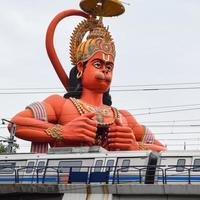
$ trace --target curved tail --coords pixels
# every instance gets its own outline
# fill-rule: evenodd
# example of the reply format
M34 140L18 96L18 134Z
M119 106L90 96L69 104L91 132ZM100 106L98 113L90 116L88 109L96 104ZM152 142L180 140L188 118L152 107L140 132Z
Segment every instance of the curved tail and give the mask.
M54 37L54 33L57 25L63 18L71 16L81 16L85 18L89 18L89 16L88 14L83 12L83 11L71 9L72 10L69 10L63 11L56 15L49 25L46 35L46 48L48 55L49 58L60 80L67 91L68 91L69 81L68 75L67 74L63 68L62 64L60 62L54 47L54 41L53 43Z

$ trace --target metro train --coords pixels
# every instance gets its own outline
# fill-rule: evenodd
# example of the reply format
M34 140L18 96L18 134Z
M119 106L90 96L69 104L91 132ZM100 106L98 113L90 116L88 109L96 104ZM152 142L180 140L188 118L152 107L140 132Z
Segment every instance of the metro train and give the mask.
M0 154L0 184L9 183L35 183L58 184L73 184L77 183L90 184L94 183L121 184L166 184L170 183L195 184L200 184L200 151L168 151L164 152L140 151L108 151L98 146L94 146L92 147L84 147L50 148L47 154L29 153L5 154Z

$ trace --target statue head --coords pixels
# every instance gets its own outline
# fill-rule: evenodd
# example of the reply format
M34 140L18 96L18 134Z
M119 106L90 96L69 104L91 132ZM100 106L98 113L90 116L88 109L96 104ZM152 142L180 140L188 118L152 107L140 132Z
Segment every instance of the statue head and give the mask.
M71 38L70 47L70 55L71 61L74 66L70 73L70 79L69 94L66 94L65 97L73 96L73 97L80 98L81 94L81 88L91 85L94 89L104 93L104 99L110 99L109 103L104 102L106 105L111 104L111 99L109 95L109 91L110 85L112 78L112 73L114 64L115 54L115 48L113 40L107 28L104 27L101 19L90 18L81 22L74 30ZM91 81L92 77L96 78L97 83L95 81L88 83ZM84 74L81 77L76 75L82 73ZM80 93L78 96L74 96L76 92ZM85 41L84 39L87 33L88 34Z

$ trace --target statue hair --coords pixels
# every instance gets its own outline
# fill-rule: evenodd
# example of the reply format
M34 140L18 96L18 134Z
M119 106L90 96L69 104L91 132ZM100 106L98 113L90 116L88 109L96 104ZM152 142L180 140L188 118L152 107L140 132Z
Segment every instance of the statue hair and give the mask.
M79 99L81 97L82 91L82 86L81 79L77 79L77 75L78 71L76 66L75 66L71 69L69 79L69 85L68 94L67 92L64 96L64 98L68 99L67 98L71 97ZM103 104L110 106L112 105L112 102L111 97L109 93L109 90L107 91L103 94ZM84 65L84 69L85 69L87 62L84 62L83 67Z

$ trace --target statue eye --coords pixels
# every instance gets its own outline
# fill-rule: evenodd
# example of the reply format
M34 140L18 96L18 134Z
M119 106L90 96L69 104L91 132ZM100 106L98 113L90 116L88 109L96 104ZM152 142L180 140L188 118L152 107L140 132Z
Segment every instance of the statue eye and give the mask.
M113 68L113 66L109 64L110 65L106 65L106 67L107 71L112 72Z
M100 69L102 67L101 62L97 61L93 63L93 66L96 68Z

